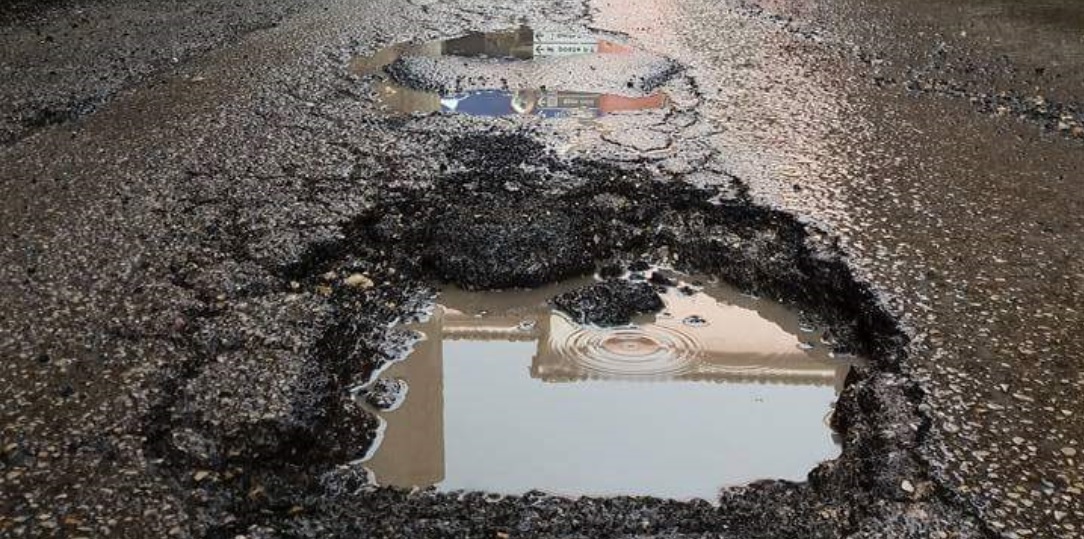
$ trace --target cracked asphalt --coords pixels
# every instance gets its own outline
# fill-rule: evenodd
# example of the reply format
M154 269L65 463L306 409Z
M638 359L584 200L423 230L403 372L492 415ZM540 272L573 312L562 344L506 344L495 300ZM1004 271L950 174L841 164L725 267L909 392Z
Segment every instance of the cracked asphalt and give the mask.
M57 0L0 7L0 112L0 537L1078 537L1084 533L1082 384L1084 283L1082 190L1084 8L1068 0L1032 4L1002 0L903 2L772 0L429 2L324 0L253 2L94 0L77 4ZM412 337L397 325L418 316L441 281L477 288L541 284L590 272L595 266L644 260L720 276L743 289L779 299L832 326L842 345L871 360L851 373L832 420L845 443L841 458L817 467L803 484L769 480L722 491L717 504L639 498L562 499L537 493L499 497L374 489L356 462L374 438L375 421L347 393L402 353ZM545 79L554 88L642 95L660 88L670 97L670 108L609 116L592 121L388 114L373 96L380 74L357 73L352 63L387 46L512 27L523 22L589 29L635 48L635 58L610 64L589 60L513 70L517 80ZM393 71L398 83L419 88L446 86L463 77L500 77L494 66L404 62Z

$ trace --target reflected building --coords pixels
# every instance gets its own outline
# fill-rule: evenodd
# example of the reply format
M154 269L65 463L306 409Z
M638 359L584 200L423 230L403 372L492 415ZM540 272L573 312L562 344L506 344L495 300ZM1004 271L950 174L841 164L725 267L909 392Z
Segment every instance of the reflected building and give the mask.
M440 54L454 56L500 58L513 58L523 60L531 60L534 56L534 32L530 27L522 26L512 30L495 32L473 32L461 37L440 41Z
M378 483L405 487L434 485L444 480L444 427L442 343L439 332L433 331L440 327L442 316L439 307L428 322L415 328L427 337L416 343L409 358L392 366L385 374L407 381L408 387L406 398L397 410L378 413L382 420L382 431L377 439L380 445L366 464L376 477Z
M626 54L632 51L631 47L579 29L535 29L525 25L511 30L488 32L473 32L460 37L440 41L440 53L449 56L528 60L543 58L573 56L589 54Z
M533 115L547 118L596 117L614 113L661 109L670 105L669 96L660 92L645 96L631 96L539 88L485 88L443 93L413 89L387 79L376 86L378 101L389 109L405 113L426 113L443 112L485 117L496 117L518 115ZM383 49L372 55L355 59L350 70L361 76L383 74L384 68L403 57L413 56L430 57L451 56L529 61L538 59L599 54L628 54L633 50L627 45L604 39L585 31L544 31L522 26L511 30L491 32L474 32L455 38L418 44L402 44Z

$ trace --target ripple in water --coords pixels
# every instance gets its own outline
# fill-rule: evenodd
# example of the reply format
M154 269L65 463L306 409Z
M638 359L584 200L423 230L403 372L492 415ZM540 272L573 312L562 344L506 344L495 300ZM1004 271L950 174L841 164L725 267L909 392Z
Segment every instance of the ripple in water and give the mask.
M633 375L644 376L677 375L689 372L694 366L703 348L702 342L693 335L656 325L648 325L637 327L605 328L584 327L572 324L575 329L566 338L556 339L551 343L555 352L563 358L590 373L609 375Z

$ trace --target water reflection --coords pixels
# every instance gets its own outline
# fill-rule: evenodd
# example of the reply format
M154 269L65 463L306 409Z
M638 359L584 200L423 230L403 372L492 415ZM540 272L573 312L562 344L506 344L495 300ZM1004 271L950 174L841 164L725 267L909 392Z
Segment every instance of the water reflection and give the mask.
M525 60L593 54L628 54L634 50L627 45L606 39L582 29L538 30L528 26L521 26L510 30L486 32L472 32L460 37L417 44L405 43L385 48L373 55L355 59L351 67L354 72L362 75L371 74L402 56L454 56L486 59Z
M668 97L662 92L640 97L615 94L547 89L542 86L531 88L492 88L440 93L415 89L390 81L382 71L385 67L403 57L430 57L453 56L512 61L524 61L595 54L627 54L634 51L629 46L599 37L586 31L570 30L540 30L522 26L511 30L491 32L475 32L456 38L419 44L400 44L382 50L373 55L354 59L351 70L360 75L375 75L382 78L376 85L376 98L380 104L392 110L407 113L445 112L490 117L517 115L535 115L548 118L579 117L596 117L614 113L665 108L669 103Z
M440 53L446 55L487 58L498 58L528 60L539 58L597 54L629 53L632 49L626 45L602 38L587 31L571 29L557 30L537 30L527 26L522 26L512 30L489 32L473 32L461 37L440 41Z
M667 95L659 93L644 97L634 97L586 92L546 91L541 89L501 90L480 90L443 94L413 90L391 83L383 83L379 90L380 101L391 109L401 112L438 112L467 114L472 116L493 117L516 115L534 115L547 118L596 117L614 113L664 108L668 103Z
M817 462L837 456L839 450L825 421L848 367L819 346L803 351L802 342L816 342L816 332L799 335L798 317L773 303L740 296L727 287L717 286L689 296L673 289L665 294L666 311L638 325L618 328L596 328L579 325L544 304L560 289L487 293L443 292L433 317L416 328L427 336L407 359L389 368L383 376L404 379L411 391L399 410L380 413L386 424L380 447L366 464L381 484L517 493L538 489L565 495L639 494L675 498L714 498L719 487L764 478L802 479ZM708 323L693 327L682 322L694 314Z

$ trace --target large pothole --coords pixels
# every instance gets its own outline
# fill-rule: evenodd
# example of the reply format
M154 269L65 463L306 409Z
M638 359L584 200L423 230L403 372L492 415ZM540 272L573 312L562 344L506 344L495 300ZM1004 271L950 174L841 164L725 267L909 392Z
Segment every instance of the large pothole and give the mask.
M547 331L530 342L443 341L451 300L434 317L418 356L396 364L396 355L356 355L358 338L378 348L377 334L353 334L347 318L325 352L360 362L355 384L365 384L383 369L385 380L403 379L407 395L385 414L384 444L368 462L338 463L321 477L325 490L298 498L318 513L278 525L334 521L345 531L376 522L425 535L437 533L419 516L439 512L442 522L463 533L516 528L530 533L641 533L662 531L701 532L726 528L807 533L812 529L840 531L852 513L829 510L835 505L859 506L869 499L896 499L912 495L899 489L901 478L918 477L917 466L906 449L915 440L913 405L904 387L877 373L895 371L904 338L866 286L856 281L829 239L784 213L750 203L737 189L664 181L640 169L555 156L528 133L479 131L447 141L448 162L434 175L388 170L371 210L344 226L344 239L316 246L284 274L304 289L325 295L343 311L369 320L368 308L381 304L387 324L416 317L421 311L389 303L384 282L445 282L476 291L541 286L594 273L598 268L642 266L645 260L690 273L708 274L761 299L760 306L780 304L807 317L800 325L789 313L773 319L791 357L768 369L751 361L751 371L804 378L805 401L789 395L794 386L769 395L763 386L742 386L732 365L713 372L709 361L686 361L684 374L648 384L609 379L628 377L608 361L566 361L550 343L556 331L590 336L585 342L636 352L657 349L661 339L614 338L550 313L545 320L508 319L502 333ZM588 442L585 405L566 407L595 399L633 416L622 423L609 414L609 426L638 436L604 456L612 463L625 463L627 484L604 483L622 474L589 467L590 451L580 453L577 468L600 472L592 481L546 484L560 474L506 476L502 485L491 472L470 467L495 465L502 460L493 446L522 449L507 456L514 471L560 469L577 442ZM700 460L689 458L671 470L650 458L681 459L661 448L679 432L687 434L717 424L716 439L685 440L680 446L724 447L727 436L766 466L758 469L751 460L737 467L722 449ZM778 415L760 422L755 435L738 434L724 423L736 395L751 406L778 404ZM843 382L842 365L807 357L828 351L870 359ZM837 461L816 464L838 453L825 420L838 388L844 387L833 421L844 447ZM525 489L542 487L554 493L599 495L642 494L637 498L541 498ZM419 497L404 490L373 487L365 467L370 465L378 481L404 486L439 486ZM756 482L753 488L716 493L718 488L762 478L801 480L812 467L809 483ZM801 346L804 323L830 335L829 345ZM566 529L559 519L532 519L539 506L573 518ZM449 327L486 324L493 319L455 314ZM570 393L554 401L514 402L551 391ZM663 501L660 497L717 500L717 510L697 502ZM696 368L707 379L728 378L736 389L695 378ZM663 413L655 427L635 424L650 413ZM509 496L440 492L459 489L505 493ZM398 428L396 416L411 418L416 430ZM739 302L731 293L717 293L715 303ZM760 519L765 507L776 507L779 518ZM710 316L690 314L692 324L712 321ZM589 520L604 503L605 522ZM434 397L435 384L445 384L441 400ZM697 482L688 479L697 468L704 473ZM618 395L598 398L592 388ZM509 370L495 379L487 369ZM796 421L810 431L798 437ZM651 373L658 364L640 363ZM395 507L391 512L365 508Z
M290 257L254 296L220 301L212 294L191 344L195 360L165 387L167 397L149 422L147 449L193 493L193 505L218 524L215 533L227 537L268 526L286 535L461 536L514 528L526 535L569 533L594 534L697 533L722 529L792 531L805 537L811 529L840 530L869 499L890 500L922 491L922 485L900 491L900 480L918 474L909 449L920 429L906 384L893 384L904 337L870 290L853 276L829 237L786 213L754 204L735 180L710 169L664 176L635 161L621 165L601 158L567 158L551 150L537 130L502 130L469 117L435 116L377 120L411 133L411 141L373 153L355 152L356 161L340 163L349 174L303 182L301 198L310 206L346 193L365 199L324 239L289 245ZM824 420L842 374L834 370L813 376L817 403L788 406L811 414L802 424L816 429L823 449L796 460L787 472L777 468L731 477L713 468L697 486L680 492L658 489L647 477L617 488L581 485L578 494L639 493L646 497L573 500L530 493L500 497L430 491L420 494L372 486L361 462L375 433L373 415L360 411L347 390L370 381L383 369L392 380L403 351L407 338L399 327L423 313L427 286L447 282L473 291L535 287L583 277L614 263L626 267L644 261L724 281L747 293L804 313L819 330L830 332L833 352L869 358L870 365L850 370L834 421L844 444L838 461L815 465L836 453ZM603 381L584 373L613 372L612 363L550 363L550 374L531 378L524 355L501 363L516 366L522 384L579 389ZM690 377L645 385L638 390L669 392L703 386L707 402L696 417L718 422L728 408L726 388ZM682 503L657 497L712 497L715 488L759 478L800 478L812 467L809 483L769 482L721 493L718 509L701 502ZM425 383L408 380L406 400L375 401L399 409L389 413L387 436L392 436L391 416L425 400ZM632 351L656 349L662 340L637 337L605 339L596 335L587 341ZM461 482L446 489L483 489L515 493L542 485L531 477L514 486ZM660 429L642 429L626 448L655 447L671 435ZM231 372L243 372L245 379L277 383L271 393L229 379ZM560 452L534 455L535 462L560 462ZM243 235L230 243L240 257L248 252ZM673 133L688 125L687 115L676 115ZM626 396L638 401L665 400L665 395ZM799 450L801 445L779 439L773 446ZM565 322L549 316L548 336ZM725 455L691 468L728 463ZM204 395L232 400L229 409ZM564 330L584 333L577 320ZM610 458L637 454L615 449ZM805 357L809 352L795 346L789 352ZM672 401L676 415L687 401ZM472 381L467 363L455 360ZM266 328L252 320L277 320ZM762 519L765 506L779 510ZM441 482L411 480L400 485Z

